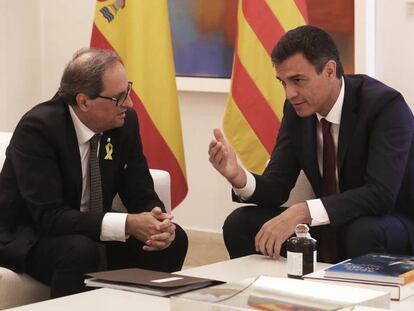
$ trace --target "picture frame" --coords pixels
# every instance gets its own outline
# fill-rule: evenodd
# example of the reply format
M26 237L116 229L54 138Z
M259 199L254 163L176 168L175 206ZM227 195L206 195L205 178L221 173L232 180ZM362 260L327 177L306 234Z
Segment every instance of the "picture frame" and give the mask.
M354 0L354 73L364 73L375 77L375 0ZM231 82L230 78L193 77L188 76L176 76L177 89L181 91L208 92L226 93L230 93Z

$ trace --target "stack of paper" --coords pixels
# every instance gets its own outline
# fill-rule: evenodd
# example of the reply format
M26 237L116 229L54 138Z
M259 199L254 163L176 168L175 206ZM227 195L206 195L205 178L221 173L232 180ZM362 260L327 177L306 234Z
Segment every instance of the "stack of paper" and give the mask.
M357 305L361 305L379 308L389 308L389 294L383 292L365 289L359 289L350 287L312 282L307 282L300 280L262 276L255 279L248 279L241 282L220 285L194 291L178 296L171 297L171 311L177 311L198 310L196 311L219 310L308 310L314 311L329 310L350 310Z

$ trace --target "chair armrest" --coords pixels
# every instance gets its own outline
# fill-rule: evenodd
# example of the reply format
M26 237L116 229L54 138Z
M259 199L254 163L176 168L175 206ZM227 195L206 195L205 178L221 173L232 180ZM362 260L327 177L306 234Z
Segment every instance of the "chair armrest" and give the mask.
M164 203L167 213L171 213L171 180L169 172L162 170L154 169L150 169L150 172L152 176L154 182L154 186L155 190L159 197L162 202Z
M0 132L0 171L3 166L5 159L5 153L10 141L12 134L11 132Z
M170 175L167 171L155 169L149 169L154 182L154 188L161 201L163 202L166 209L167 213L171 212L171 185L170 179L171 181ZM112 210L117 211L125 212L126 210L123 204L118 195L116 195L114 199L112 205Z

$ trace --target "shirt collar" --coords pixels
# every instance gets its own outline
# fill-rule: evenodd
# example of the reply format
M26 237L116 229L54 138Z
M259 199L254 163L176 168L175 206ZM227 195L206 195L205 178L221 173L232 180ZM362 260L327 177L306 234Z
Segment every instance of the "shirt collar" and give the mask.
M333 124L340 125L341 116L344 99L344 95L345 87L344 79L342 76L341 81L341 89L338 97L335 103L329 112L325 117L321 115L318 113L316 113L319 122L322 118L326 118L325 119Z
M74 126L79 146L89 141L95 134L92 130L91 130L84 124L82 122L78 117L74 111L72 106L69 105L69 109L70 113Z

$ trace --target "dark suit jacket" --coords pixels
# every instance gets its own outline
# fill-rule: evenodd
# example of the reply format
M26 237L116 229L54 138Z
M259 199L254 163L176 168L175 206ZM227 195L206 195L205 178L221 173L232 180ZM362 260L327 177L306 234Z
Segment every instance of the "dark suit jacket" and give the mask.
M363 216L380 216L390 212L402 215L414 242L414 226L412 221L414 217L414 151L413 140L414 126L412 113L400 93L376 80L364 75L345 76L345 94L338 140L337 163L339 170L339 194L321 197L322 187L322 180L318 167L316 145L316 131L317 119L316 115L304 118L299 117L289 102L285 103L284 114L275 149L272 154L271 159L262 176L255 175L256 181L256 190L248 201L262 206L281 206L288 198L289 194L295 183L300 170L304 171L312 186L317 197L321 198L333 226L337 227Z
M59 96L54 99L36 106L23 116L16 128L6 153L6 159L0 177L0 265L9 267L17 271L24 270L25 255L41 236L50 236L70 234L82 234L99 241L103 215L97 218L87 213L80 212L80 204L82 188L81 164L77 137L67 104ZM163 206L154 190L153 182L143 153L136 113L132 110L127 111L124 126L104 132L101 140L99 158L101 172L104 208L105 211L110 211L114 197L118 192L129 213L137 213L150 210L156 206ZM105 146L109 138L113 147L112 160L105 160Z

